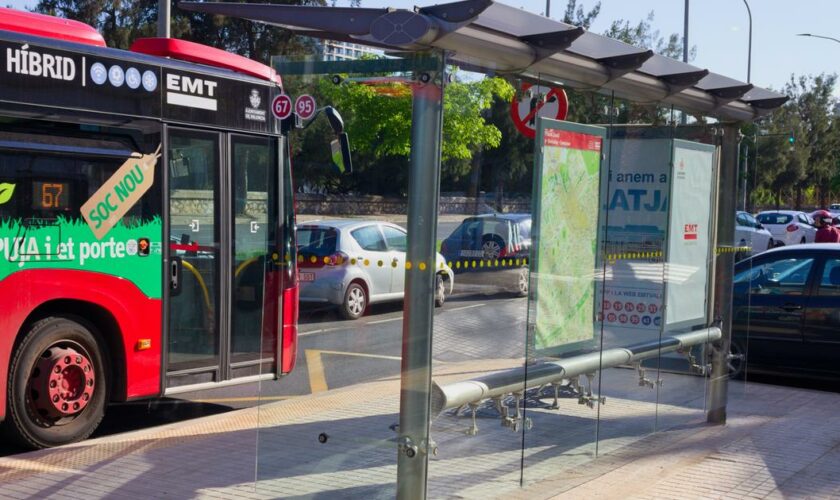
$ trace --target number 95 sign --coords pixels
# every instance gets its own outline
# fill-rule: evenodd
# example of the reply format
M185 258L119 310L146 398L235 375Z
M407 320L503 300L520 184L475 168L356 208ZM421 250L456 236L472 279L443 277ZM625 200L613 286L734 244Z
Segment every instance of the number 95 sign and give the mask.
M303 120L308 120L315 114L316 108L316 101L312 96L304 94L298 97L292 107L292 98L286 94L282 94L277 96L273 99L271 108L274 115L278 120L283 120L289 117L293 111Z

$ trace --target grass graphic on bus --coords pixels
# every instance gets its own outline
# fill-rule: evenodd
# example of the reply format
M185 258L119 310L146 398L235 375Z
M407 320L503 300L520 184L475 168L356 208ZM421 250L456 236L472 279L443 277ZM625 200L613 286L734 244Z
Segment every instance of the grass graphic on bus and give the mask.
M0 220L0 281L18 271L34 269L70 269L103 273L126 279L132 282L149 298L162 298L161 274L162 264L162 221L156 216L148 221L125 221L112 228L103 240L97 240L84 220L60 217L55 219L10 219ZM150 246L148 256L142 256L138 243L141 238L148 239Z

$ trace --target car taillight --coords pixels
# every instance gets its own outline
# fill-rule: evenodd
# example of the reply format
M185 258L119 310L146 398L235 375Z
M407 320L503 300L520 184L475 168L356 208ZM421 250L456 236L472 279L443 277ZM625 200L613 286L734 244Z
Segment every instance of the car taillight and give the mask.
M795 224L791 224L787 226L786 229L789 232L795 232L795 231L799 230L799 226Z
M342 252L337 252L324 258L324 264L328 266L338 266L343 265L348 262L349 258L348 255Z
M294 367L297 355L298 320L299 316L299 287L296 285L283 290L282 303L281 351L280 366L280 374L290 373Z

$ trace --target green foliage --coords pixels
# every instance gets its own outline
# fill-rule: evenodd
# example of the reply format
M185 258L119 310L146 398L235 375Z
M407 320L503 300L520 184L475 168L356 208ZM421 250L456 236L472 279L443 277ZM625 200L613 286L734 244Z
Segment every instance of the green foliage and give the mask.
M833 201L830 196L840 188L840 156L837 151L840 146L840 122L834 112L838 102L833 93L837 82L836 75L823 75L792 77L783 90L791 100L758 123L746 126L742 129L753 160L749 179L752 203L764 206L766 199L754 193L773 193L772 206L792 206L797 209L816 205L824 207Z
M600 12L601 5L600 1L596 2L595 6L586 13L582 4L578 5L576 0L568 0L568 1L563 18L563 22L582 27L588 30Z
M239 54L267 63L272 54L290 54L303 52L312 43L285 30L261 23L212 15L181 11L173 1L171 31L173 37L194 41ZM110 0L39 0L35 7L36 12L77 20L95 27L102 35L109 47L127 49L136 38L156 36L158 4L157 0L136 0L132 1ZM324 5L324 0L269 0L262 3L298 5Z
M568 120L583 123L637 123L662 124L671 118L669 108L662 108L655 104L635 103L621 99L612 99L610 96L587 91L566 90L569 97L569 113ZM654 26L654 13L650 12L644 19L635 24L625 20L614 20L603 35L631 45L652 50L661 55L681 60L683 51L682 37L674 32L665 38ZM570 16L569 12L575 10L576 0L569 0L566 22L575 21L591 23L600 11L600 2L587 16L583 15L582 5L577 7L575 16ZM689 51L689 60L693 59L696 53L696 47L691 47ZM614 109L611 117L609 112L611 105Z

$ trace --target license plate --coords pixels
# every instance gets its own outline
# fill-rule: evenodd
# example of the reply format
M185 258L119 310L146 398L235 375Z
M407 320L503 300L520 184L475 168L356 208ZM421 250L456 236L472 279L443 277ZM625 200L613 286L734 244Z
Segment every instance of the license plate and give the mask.
M315 273L309 272L303 272L299 273L299 280L302 282L311 282L315 280Z

